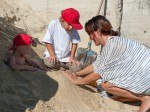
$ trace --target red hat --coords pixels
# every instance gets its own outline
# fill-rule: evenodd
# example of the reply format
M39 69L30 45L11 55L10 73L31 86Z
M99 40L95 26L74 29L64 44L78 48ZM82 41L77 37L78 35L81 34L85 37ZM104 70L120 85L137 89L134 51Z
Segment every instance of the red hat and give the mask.
M21 34L17 35L15 38L14 36L13 42L13 46L18 46L29 45L33 43L32 37L25 34Z
M83 27L79 21L80 15L78 11L73 8L69 8L64 10L63 10L61 14L63 19L74 27L75 29L80 30L83 28Z

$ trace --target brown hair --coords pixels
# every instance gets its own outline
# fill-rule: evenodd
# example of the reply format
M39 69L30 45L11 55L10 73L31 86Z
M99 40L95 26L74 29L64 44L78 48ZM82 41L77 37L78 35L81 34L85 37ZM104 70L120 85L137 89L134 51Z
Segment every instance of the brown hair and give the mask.
M100 31L103 35L107 35L116 36L118 35L118 32L113 30L112 27L112 26L108 19L107 19L103 16L99 15L97 16L96 16L89 20L85 25L85 31L89 34L95 31L99 30L99 33Z

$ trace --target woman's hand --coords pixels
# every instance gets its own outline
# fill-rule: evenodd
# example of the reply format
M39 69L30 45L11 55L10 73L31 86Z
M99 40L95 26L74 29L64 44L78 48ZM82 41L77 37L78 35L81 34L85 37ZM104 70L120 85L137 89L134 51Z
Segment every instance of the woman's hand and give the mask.
M78 76L77 78L76 74L70 71L63 72L63 74L71 81L76 84L77 84Z

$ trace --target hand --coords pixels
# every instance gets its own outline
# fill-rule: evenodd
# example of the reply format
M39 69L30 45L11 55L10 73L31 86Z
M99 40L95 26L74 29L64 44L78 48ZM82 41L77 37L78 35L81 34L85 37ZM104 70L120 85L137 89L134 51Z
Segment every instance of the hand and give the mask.
M31 66L27 66L26 69L27 70L32 71L33 72L39 70L36 68Z
M70 66L72 63L77 66L80 66L80 62L78 60L71 58L70 57L69 62Z
M76 82L78 79L78 77L74 74L76 73L72 73L71 71L67 71L62 73L71 81L76 84Z
M78 77L80 77L79 73L80 74L79 72L75 72L75 75Z
M50 61L50 63L55 64L57 64L55 63L59 61L58 60L56 56L54 55L55 56L51 56L47 57L48 61Z

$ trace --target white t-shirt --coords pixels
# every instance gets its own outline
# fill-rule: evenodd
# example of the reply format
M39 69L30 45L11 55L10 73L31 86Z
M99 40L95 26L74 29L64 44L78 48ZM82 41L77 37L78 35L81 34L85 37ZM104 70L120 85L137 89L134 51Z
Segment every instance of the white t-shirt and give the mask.
M80 41L80 37L76 29L72 29L71 31L66 31L61 25L61 24L58 19L56 20L52 20L49 25L45 35L42 41L46 43L49 43L53 45L54 52L57 57L59 61L64 62L69 62L70 54L70 42L75 43L79 43ZM51 56L50 55L49 52L46 47L46 51L44 52L44 56L47 57Z

